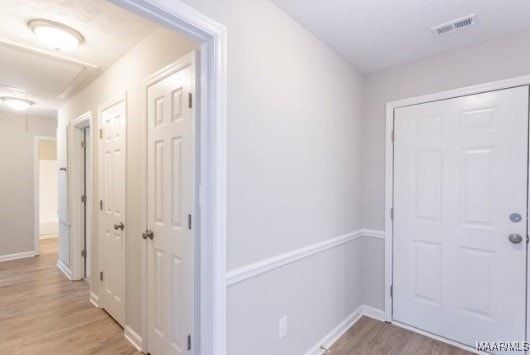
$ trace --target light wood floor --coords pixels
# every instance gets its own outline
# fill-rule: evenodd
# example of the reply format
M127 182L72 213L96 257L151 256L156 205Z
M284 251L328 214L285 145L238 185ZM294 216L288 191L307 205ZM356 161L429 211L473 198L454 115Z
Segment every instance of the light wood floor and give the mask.
M353 355L357 354L361 355L471 355L471 353L461 349L402 328L388 323L382 322L366 317L362 317L331 349L330 355Z
M41 240L41 255L37 257L0 263L0 355L19 354L57 355L76 354L139 354L123 336L123 329L103 311L90 304L88 285L83 281L71 282L56 268L58 244L56 239Z

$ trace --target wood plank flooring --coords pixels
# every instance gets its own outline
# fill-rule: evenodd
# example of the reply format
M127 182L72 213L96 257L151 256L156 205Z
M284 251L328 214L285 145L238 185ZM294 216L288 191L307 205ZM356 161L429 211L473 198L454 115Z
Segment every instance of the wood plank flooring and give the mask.
M37 257L0 263L0 355L19 354L60 355L65 354L141 354L124 338L122 328L102 310L95 308L89 301L89 287L84 281L71 282L56 268L58 244L56 239L41 240L41 255Z
M329 355L423 355L471 355L472 353L464 350L391 324L379 321L367 317L363 317L334 344Z
M123 329L103 311L90 304L88 285L84 282L70 282L56 267L58 245L56 239L41 240L41 255L37 257L0 263L0 355L18 354L61 355L109 354L140 354L123 336ZM462 355L472 354L463 350L390 324L363 317L332 347L330 355Z

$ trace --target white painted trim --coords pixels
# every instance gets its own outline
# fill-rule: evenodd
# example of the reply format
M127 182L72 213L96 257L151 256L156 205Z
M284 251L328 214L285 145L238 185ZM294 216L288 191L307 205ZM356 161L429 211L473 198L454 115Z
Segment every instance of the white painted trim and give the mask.
M68 214L70 217L70 231L69 236L70 240L69 257L69 262L71 266L72 280L80 280L84 278L84 265L81 253L83 249L84 217L83 205L80 199L82 194L82 181L84 177L81 164L83 161L82 157L83 151L80 145L83 138L82 129L89 127L93 128L93 121L92 112L88 111L69 123L68 126L68 135L69 141L67 145L67 167L68 191L67 195L68 201ZM93 149L94 134L90 134L91 141L88 145L90 160L86 163L90 165L89 171L93 172ZM93 202L93 197L91 193L87 193L87 202L86 206L88 214L92 212L91 207ZM91 226L87 225L87 236L92 232ZM92 178L88 177L87 187L91 184Z
M201 42L200 85L200 147L199 151L201 164L200 175L201 206L200 235L197 239L200 252L200 272L199 279L201 292L199 296L200 317L197 321L197 335L194 339L196 353L206 355L226 355L226 241L227 207L227 129L226 125L227 107L227 73L227 31L225 27L179 0L109 0L155 22L177 31ZM145 320L143 319L144 348L145 346Z
M385 231L367 229L363 229L362 232L363 237L367 237L381 239L385 239Z
M40 187L40 168L39 149L39 145L40 141L56 141L56 137L42 136L34 136L33 141L33 200L34 226L33 230L34 236L33 235L34 243L34 255L40 255Z
M39 224L39 238L40 240L49 238L48 235L57 235L58 233L58 228L59 222L60 221L57 220L53 221L49 221L43 222L42 220Z
M497 81L466 87L420 96L389 102L386 105L385 157L385 256L385 320L391 322L392 320L392 300L390 296L390 288L392 284L393 262L393 224L390 213L393 206L393 197L394 193L393 188L393 157L394 153L393 144L391 137L394 126L394 111L396 108L430 102L449 99L463 96L470 95L522 86L530 85L530 75L526 75L498 81ZM530 284L530 264L527 260L527 291ZM530 292L527 292L526 300L526 308L529 309L530 305ZM530 340L530 327L526 327L526 338ZM527 323L530 323L530 312L527 312Z
M62 260L58 260L56 265L59 270L70 280L72 280L71 272L69 268L66 266Z
M385 321L385 314L384 310L378 309L370 306L364 305L363 306L363 315L381 321Z
M344 320L331 331L322 338L310 349L304 355L316 355L325 354L324 350L321 347L328 349L342 336L363 316L363 306L361 305Z
M29 252L13 253L15 254L0 255L0 262L3 262L15 260L32 257L34 257L38 254L35 253L35 251L27 251Z
M101 308L99 304L99 299L98 295L91 291L90 294L89 299L90 303L94 305L97 308Z
M125 326L124 331L124 336L137 350L141 352L142 350L142 337L137 333L129 326Z
M398 326L402 328L422 335L436 340L456 347L473 353L487 355L492 355L484 352L479 352L474 348L454 341L422 330L393 320L392 324Z
M321 348L322 346L327 349L331 348L335 342L341 338L362 316L366 316L381 321L384 311L373 308L365 305L361 305L354 311L343 321L321 339L309 350L304 355L318 355L325 354L324 350Z
M227 272L227 286L231 286L238 283L246 280L274 270L327 250L355 240L364 237L383 239L385 234L382 231L368 230L363 229L355 231L333 238L329 239L304 247L281 254L241 267L235 269Z
M40 240L53 239L57 239L58 237L58 231L57 233L47 234L44 235L40 235Z

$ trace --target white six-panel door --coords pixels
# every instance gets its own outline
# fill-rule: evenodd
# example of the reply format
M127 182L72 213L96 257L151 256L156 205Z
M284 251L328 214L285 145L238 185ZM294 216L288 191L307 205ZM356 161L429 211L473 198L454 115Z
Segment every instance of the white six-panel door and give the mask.
M148 351L155 355L176 354L193 354L192 343L194 320L194 258L195 254L192 216L194 209L194 141L193 110L191 106L190 96L193 86L193 59L182 68L161 74L147 86L148 171L147 175L148 211L148 228L153 231L153 239L148 239L147 264L147 279L148 288L147 301Z
M508 89L395 109L394 122L395 135L394 156L394 223L393 320L475 347L475 341L525 340L527 183L528 87ZM516 245L508 239L510 234L519 234L523 240ZM519 222L509 219L514 212L522 217Z
M101 285L102 307L119 323L123 326L125 317L125 303L124 299L125 287L125 246L126 222L125 218L126 198L126 100L123 98L101 110L100 117L101 138L100 171L101 180L100 193L101 202L100 237L101 248L100 261L102 276Z

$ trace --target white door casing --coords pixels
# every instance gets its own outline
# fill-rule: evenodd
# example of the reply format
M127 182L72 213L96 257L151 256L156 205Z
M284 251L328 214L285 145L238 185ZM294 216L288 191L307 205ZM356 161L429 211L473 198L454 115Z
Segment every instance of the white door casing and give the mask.
M525 340L526 282L526 255L528 100L528 87L524 86L394 109L394 121L395 143L394 147L393 320L475 347L475 341ZM519 244L513 244L507 239L512 232L521 235L524 240ZM519 213L523 218L518 224L509 220L512 213Z
M102 307L119 323L124 327L125 315L125 269L126 217L126 132L127 112L126 108L127 102L125 96L99 109L100 137L100 198L102 207L100 211L100 270L104 274L100 275L101 287Z
M194 331L195 243L193 228L195 224L193 220L195 208L194 113L192 102L194 87L195 56L191 54L154 76L146 85L147 109L147 228L153 231L153 239L147 239L147 348L150 353L159 354L193 354L192 339Z

